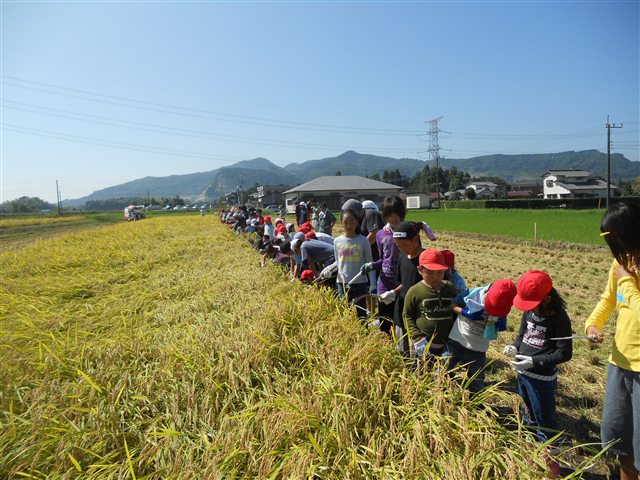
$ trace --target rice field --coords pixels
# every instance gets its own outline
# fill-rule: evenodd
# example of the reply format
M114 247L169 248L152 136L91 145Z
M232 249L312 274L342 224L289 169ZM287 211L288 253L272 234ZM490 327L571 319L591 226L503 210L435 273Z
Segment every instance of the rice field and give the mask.
M0 478L127 478L180 479L205 478L337 478L516 479L539 478L545 473L539 453L526 448L527 438L518 424L514 375L501 351L513 338L519 315L512 310L508 329L491 348L487 391L473 400L447 376L409 373L382 333L365 331L352 312L328 291L291 282L273 265L259 269L260 256L250 245L211 216L165 216L64 235L0 253L0 353L4 362L0 374ZM561 249L440 231L436 247L456 252L458 269L472 287L506 276L514 278L531 267L547 270L568 302L575 331L579 332L604 287L611 258L603 247ZM568 432L560 460L567 478L607 478L608 464L589 443L597 442L608 347L578 344L572 361L561 367L558 401L560 426ZM605 334L614 332L608 323Z
M534 241L534 235L537 240L552 242L560 241L605 246L606 244L600 236L600 223L605 210L552 210L478 209L443 209L433 210L408 211L407 219L412 221L425 220L433 229L459 232L514 237Z

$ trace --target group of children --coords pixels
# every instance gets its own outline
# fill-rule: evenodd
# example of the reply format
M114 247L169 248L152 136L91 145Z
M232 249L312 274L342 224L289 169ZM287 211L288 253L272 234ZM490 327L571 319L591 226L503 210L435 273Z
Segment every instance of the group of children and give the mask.
M341 221L345 233L337 238L314 231L309 221L299 224L297 231L281 217L272 226L270 217L264 217L262 226L257 211L226 214L222 220L234 225L247 213L248 222L260 236L256 246L264 253L262 265L269 260L291 269L292 281L317 282L336 287L339 297L354 302L364 323L367 295L379 300L378 321L367 325L377 325L395 340L397 349L406 356L429 364L441 359L439 367L450 372L466 371L466 387L475 394L483 389L487 349L499 331L506 329L506 318L513 306L523 311L516 340L503 349L517 375L523 417L540 441L547 442L557 433L555 397L559 364L572 359L572 330L565 303L547 273L535 270L526 271L515 283L506 277L470 290L455 268L454 252L421 247L420 230L432 241L437 238L425 222L405 222L405 204L399 197L386 197L379 211L374 203L349 200L343 205ZM587 323L586 332L593 343L603 341L602 326L616 305L620 315L608 375L602 431L603 442L620 440L609 450L620 457L622 478L636 478L640 460L640 294L638 290L640 265L640 205L614 204L603 219L601 230L615 258L606 291ZM559 466L551 457L547 457L552 474L559 474Z

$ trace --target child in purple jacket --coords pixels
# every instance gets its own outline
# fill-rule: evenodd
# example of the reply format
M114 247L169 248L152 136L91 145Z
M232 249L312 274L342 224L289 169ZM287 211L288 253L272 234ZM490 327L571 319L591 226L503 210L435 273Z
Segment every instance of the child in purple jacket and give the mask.
M399 250L394 241L393 232L399 223L405 221L406 209L404 201L397 196L387 196L382 202L381 213L383 220L388 223L376 233L376 239L379 255L379 259L371 263L364 264L361 269L363 275L372 270L379 272L378 276L377 291L380 300L378 313L381 331L390 334L393 326L393 318L395 305L396 291L398 287L397 277ZM435 236L425 223L423 229L431 240L435 240Z

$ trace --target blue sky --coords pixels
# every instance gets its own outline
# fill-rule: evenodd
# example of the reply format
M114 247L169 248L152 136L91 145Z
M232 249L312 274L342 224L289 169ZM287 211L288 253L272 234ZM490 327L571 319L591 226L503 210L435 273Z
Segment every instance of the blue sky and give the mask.
M106 187L147 176L163 176L205 171L262 156L283 167L290 163L335 156L348 150L400 158L428 158L427 121L441 116L439 143L445 158L463 158L496 153L541 153L593 149L606 151L606 119L625 126L612 132L613 150L635 161L639 160L639 1L619 2L25 2L1 1L2 201L25 195L56 201L55 182L58 178L63 198L77 198Z

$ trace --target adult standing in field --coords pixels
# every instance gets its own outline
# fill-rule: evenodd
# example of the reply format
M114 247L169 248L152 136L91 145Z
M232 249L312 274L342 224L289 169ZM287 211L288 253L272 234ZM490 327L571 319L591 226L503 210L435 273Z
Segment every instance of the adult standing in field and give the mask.
M380 257L376 240L376 236L379 230L383 228L384 224L382 216L378 210L377 205L373 202L369 200L362 203L363 210L362 211L362 218L360 226L363 235L367 237L372 250L373 262L377 261Z
M601 438L603 445L613 442L607 453L617 455L620 463L620 476L622 480L637 479L640 468L640 205L634 204L617 203L609 207L602 220L600 229L613 255L614 259L609 275L607 286L599 302L591 314L585 325L586 335L596 335L595 343L602 343L604 339L602 328L615 307L618 311L615 336L608 366L601 430Z
M320 206L320 211L318 214L318 229L320 232L332 236L332 230L337 220L333 213L328 209L326 203L322 203Z
M310 220L312 227L314 230L318 230L318 214L320 210L320 209L317 204L315 197L308 202L308 206L310 213Z

